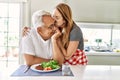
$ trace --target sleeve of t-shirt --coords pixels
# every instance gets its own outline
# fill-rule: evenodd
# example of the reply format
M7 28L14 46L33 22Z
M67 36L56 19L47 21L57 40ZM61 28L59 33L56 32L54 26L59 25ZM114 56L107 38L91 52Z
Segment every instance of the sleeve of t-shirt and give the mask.
M21 43L21 53L26 54L35 55L35 52L33 43L32 39L30 35L26 35L28 36L23 37Z
M82 38L82 33L79 27L73 26L75 27L71 30L70 35L70 41L80 41Z

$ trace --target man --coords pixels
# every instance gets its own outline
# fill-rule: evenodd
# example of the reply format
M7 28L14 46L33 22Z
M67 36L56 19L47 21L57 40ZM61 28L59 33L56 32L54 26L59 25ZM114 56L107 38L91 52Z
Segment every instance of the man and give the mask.
M53 58L53 54L52 49L51 39L50 39L51 37L54 33L54 28L53 30L54 25L54 21L56 21L52 18L50 13L45 11L38 11L34 13L32 17L33 26L35 26L29 31L28 35L24 36L22 39L22 51L21 51L24 55L25 60L27 65L31 66L31 65L43 62L46 62L52 59Z

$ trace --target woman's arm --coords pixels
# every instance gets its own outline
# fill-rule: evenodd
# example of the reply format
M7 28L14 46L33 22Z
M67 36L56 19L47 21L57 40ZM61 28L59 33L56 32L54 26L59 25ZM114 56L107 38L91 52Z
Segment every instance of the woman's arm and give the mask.
M62 51L61 52L60 48L58 44L58 40L52 40L53 48L53 59L58 61L61 66L64 61L64 57Z
M29 35L28 34L31 29L30 27L25 27L27 26L23 27L22 32L22 37L27 36L25 35Z
M64 48L61 41L60 44L59 42L60 48L61 50L65 58L65 59L69 59L75 52L76 51L79 44L79 41L70 41L67 49Z
M59 29L56 29L56 31L54 35L53 34L52 38L53 52L53 59L58 61L60 65L64 62L64 56L60 48L60 45L58 43L60 42L60 38L59 38L61 35L61 31L60 33Z
M61 46L60 47L65 57L65 59L70 59L73 54L75 53L78 48L79 44L83 45L81 44L83 44L82 40L83 42L83 37L82 32L78 26L77 28L76 24L72 29L69 36L69 43L67 48L65 49L62 44L61 42L60 44Z
M60 39L61 33L58 28L56 31L56 32L52 37L53 42L52 40L53 46L53 51L55 60L56 59L60 59L58 61L64 60L63 59L63 57L65 59L69 59L75 52L76 51L79 44L79 41L70 41L67 49L64 48ZM61 58L62 58L62 59L61 59Z

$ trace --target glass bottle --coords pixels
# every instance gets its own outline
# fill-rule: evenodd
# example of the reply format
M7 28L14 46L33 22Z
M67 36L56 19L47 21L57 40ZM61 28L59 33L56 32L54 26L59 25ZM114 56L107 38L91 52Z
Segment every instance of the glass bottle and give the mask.
M62 75L65 76L69 76L71 73L71 71L68 63L64 63L66 64L62 64Z

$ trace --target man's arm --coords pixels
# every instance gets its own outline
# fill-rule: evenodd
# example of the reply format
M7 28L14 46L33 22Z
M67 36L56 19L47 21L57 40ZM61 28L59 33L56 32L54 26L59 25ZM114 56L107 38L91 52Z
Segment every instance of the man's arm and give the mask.
M34 64L37 64L42 62L46 62L50 61L50 59L46 59L39 57L33 56L35 55L24 54L24 57L27 65L30 66Z
M23 37L22 36L22 41L21 45L22 43L21 48L21 52L23 53L26 64L30 66L34 64L40 63L46 61L44 62L49 61L49 59L45 59L40 57L35 56L35 49L31 35L31 33L29 33L29 34Z

